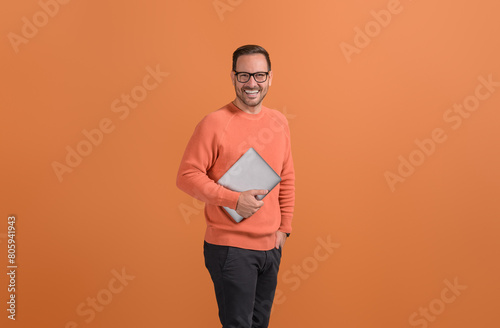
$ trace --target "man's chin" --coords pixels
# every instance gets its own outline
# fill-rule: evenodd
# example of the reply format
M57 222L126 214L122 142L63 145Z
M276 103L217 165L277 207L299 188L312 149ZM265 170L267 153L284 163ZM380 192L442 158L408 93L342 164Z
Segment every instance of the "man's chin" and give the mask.
M262 99L258 100L250 101L244 101L244 104L250 107L256 107L260 105L262 101Z
M261 97L257 99L251 99L241 98L240 96L240 100L247 106L251 107L255 107L261 105L262 101L263 101L264 97Z

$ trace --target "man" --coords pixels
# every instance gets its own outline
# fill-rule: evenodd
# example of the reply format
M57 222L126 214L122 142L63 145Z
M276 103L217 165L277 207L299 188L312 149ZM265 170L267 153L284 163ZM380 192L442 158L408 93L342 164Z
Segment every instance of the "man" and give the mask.
M205 215L207 226L204 244L205 264L212 278L219 310L219 318L224 328L254 328L268 327L271 308L277 283L277 277L283 246L290 233L295 199L295 177L291 152L290 135L287 120L280 112L263 106L262 102L271 85L273 76L269 55L264 48L254 45L245 45L234 51L231 78L236 94L234 101L204 117L196 127L183 156L177 176L177 187L205 203ZM283 180L269 192L265 190L232 191L216 183L225 172L252 146ZM221 206L232 208L245 219L237 224ZM257 200L256 195L267 195L263 200Z

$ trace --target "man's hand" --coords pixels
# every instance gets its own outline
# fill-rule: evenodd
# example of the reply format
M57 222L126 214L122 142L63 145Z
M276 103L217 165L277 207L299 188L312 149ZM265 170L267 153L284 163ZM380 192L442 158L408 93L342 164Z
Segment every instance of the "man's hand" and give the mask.
M235 209L238 214L245 218L247 218L251 216L265 204L262 200L257 200L254 196L261 195L265 195L269 192L266 190L257 190L253 189L255 190L250 190L241 192L237 203L236 209Z
M286 233L285 233L281 231L277 231L276 234L276 243L275 247L276 249L283 248L284 245L286 241L287 237Z

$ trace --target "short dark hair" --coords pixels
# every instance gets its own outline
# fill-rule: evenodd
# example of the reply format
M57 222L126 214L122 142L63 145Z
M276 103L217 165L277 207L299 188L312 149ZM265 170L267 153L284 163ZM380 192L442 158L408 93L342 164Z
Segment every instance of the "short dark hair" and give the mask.
M259 54L263 54L265 56L268 66L268 71L272 70L271 69L271 63L270 58L268 53L263 47L256 45L244 45L235 50L233 54L232 61L232 70L235 71L236 69L236 63L238 58L243 55Z

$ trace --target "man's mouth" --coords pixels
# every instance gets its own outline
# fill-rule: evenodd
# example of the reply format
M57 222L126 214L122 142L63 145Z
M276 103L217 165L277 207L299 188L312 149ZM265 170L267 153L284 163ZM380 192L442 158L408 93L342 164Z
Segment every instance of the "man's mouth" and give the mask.
M260 90L244 90L244 91L248 96L249 97L253 98L257 96Z

